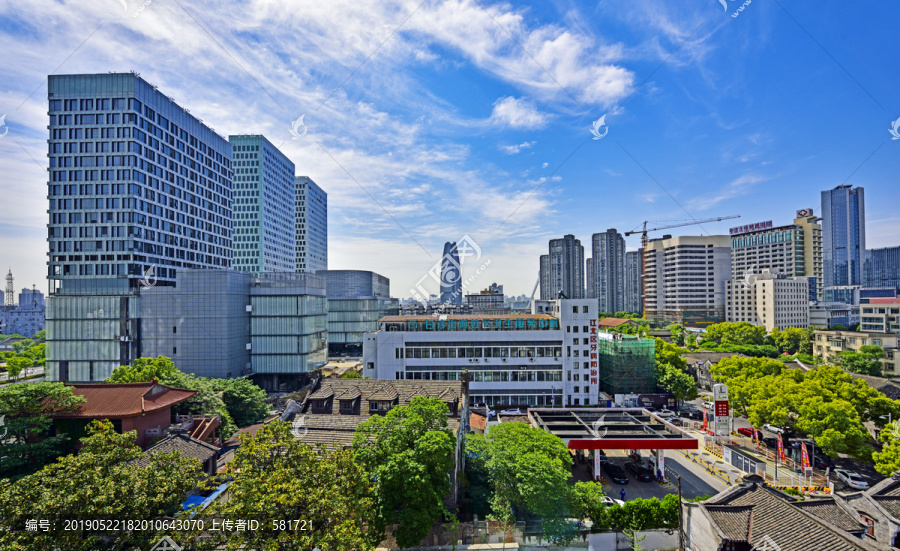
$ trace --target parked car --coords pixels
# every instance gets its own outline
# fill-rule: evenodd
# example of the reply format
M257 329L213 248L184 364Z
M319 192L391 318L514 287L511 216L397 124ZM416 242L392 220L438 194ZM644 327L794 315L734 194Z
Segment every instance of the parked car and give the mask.
M619 484L628 484L628 478L624 470L616 464L609 462L602 464L602 469L606 474L610 480Z
M661 409L660 411L656 413L657 416L662 418L673 417L676 415L674 411L667 409Z
M616 505L620 506L624 505L624 501L618 499L614 499L608 496L604 496L600 499L603 505L608 506Z
M694 409L689 409L685 410L682 410L681 415L683 417L690 419L698 420L702 420L703 414L701 411Z
M685 420L682 419L677 417L672 417L674 418L669 419L669 421L672 425L676 426L681 427L685 425Z
M858 473L842 469L835 469L834 473L836 474L838 478L850 487L856 489L864 490L869 488L868 484Z
M703 408L711 412L714 411L714 403L710 401L705 401L703 404Z
M503 410L501 413L505 415L520 415L524 413L518 408L510 408L512 409Z
M773 437L764 437L760 439L766 447L773 449L777 449L777 445L778 439Z
M813 466L818 469L823 470L830 468L834 466L832 460L826 456L822 455L816 454L813 460Z
M781 435L785 433L785 429L781 427L767 423L763 425L763 429L772 433L776 434Z
M625 464L625 469L630 473L638 480L644 482L649 482L653 480L653 474L650 469L640 464L633 462L629 462Z
M752 438L753 436L753 429L751 428L746 427L742 427L737 429L737 432L742 435L747 436Z

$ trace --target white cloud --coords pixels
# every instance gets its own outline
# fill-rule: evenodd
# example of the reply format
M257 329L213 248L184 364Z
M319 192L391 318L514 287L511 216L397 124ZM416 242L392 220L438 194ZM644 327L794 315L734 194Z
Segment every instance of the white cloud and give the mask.
M494 102L492 114L490 119L495 125L506 126L518 129L533 129L542 127L546 124L548 117L538 111L534 104L526 100L510 96L501 98Z
M749 194L753 189L756 184L767 180L770 178L759 175L751 174L746 174L733 180L729 183L721 188L713 195L692 199L688 204L690 209L699 210L706 210L726 200Z
M527 149L533 147L536 143L536 141L527 141L517 145L501 145L497 148L508 155L512 155L517 154L523 149Z
M550 165L549 164L548 162L544 162L542 165L542 168L546 168Z

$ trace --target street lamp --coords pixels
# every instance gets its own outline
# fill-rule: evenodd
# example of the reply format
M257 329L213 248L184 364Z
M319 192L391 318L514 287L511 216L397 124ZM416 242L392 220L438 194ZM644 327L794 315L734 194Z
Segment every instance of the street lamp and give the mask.
M892 421L892 414L890 413L888 413L886 417L884 416L879 416L880 419L888 419L888 424L890 425Z

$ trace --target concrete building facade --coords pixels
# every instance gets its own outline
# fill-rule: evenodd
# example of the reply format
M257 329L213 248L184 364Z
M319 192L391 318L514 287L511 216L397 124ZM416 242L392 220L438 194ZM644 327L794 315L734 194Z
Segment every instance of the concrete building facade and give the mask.
M550 256L549 255L541 255L540 258L539 278L540 284L540 300L551 300L550 266Z
M897 376L900 372L897 371L898 340L900 336L895 333L885 333L861 331L815 331L814 342L814 354L825 361L841 352L848 351L859 352L860 348L867 345L876 345L882 347L885 352L885 358L881 360L883 373L887 377Z
M592 234L592 256L588 261L590 272L587 281L587 298L598 298L600 312L617 312L625 309L625 238L614 229L610 229L603 233Z
M233 150L234 188L234 269L251 273L261 273L285 271L295 272L296 257L294 164L262 135L233 135L228 138Z
M806 328L809 324L809 280L804 277L788 277L784 274L774 273L767 269L760 274L751 276L750 280L738 279L731 279L726 282L726 322L745 322L765 327L768 333L774 328L781 330L791 327Z
M584 249L579 240L570 234L560 239L554 239L549 241L549 300L558 298L561 292L567 299L577 299L584 298L585 287L584 282L584 268L585 264Z
M650 241L644 253L646 265L644 277L645 289L645 316L649 319L701 325L725 321L725 282L731 278L731 251L729 235L712 236L688 236L674 237L668 236Z
M624 280L625 296L625 301L624 310L629 312L642 313L642 274L643 268L642 257L643 251L628 251L625 255L625 276Z
M363 341L365 333L378 330L378 320L386 316L399 315L399 300L390 297L390 280L386 277L370 271L350 270L327 270L316 274L325 277L328 308L328 356L362 356Z
M32 337L38 332L45 328L45 308L44 295L39 291L32 289L22 289L18 297L18 304L10 306L0 306L0 334L8 335L17 334L26 337Z

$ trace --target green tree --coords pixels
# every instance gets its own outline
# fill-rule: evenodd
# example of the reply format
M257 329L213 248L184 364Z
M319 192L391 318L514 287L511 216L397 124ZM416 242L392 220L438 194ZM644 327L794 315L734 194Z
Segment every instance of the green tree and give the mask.
M30 339L24 339L24 340L16 342L12 344L13 349L16 354L22 354L24 350L36 344Z
M44 343L46 340L46 330L41 330L37 332L36 332L32 338L35 342L40 343Z
M723 323L713 324L707 327L706 334L706 338L716 342L721 345L761 345L765 343L766 331L764 327L753 325L747 322L733 323Z
M792 355L798 353L805 336L805 329L790 327L782 331L777 328L773 328L771 335L775 345L781 352L785 352Z
M373 550L384 534L371 529L376 523L375 487L369 474L354 458L351 450L314 448L291 435L290 423L276 421L265 425L254 435L241 435L241 443L228 467L228 473L234 476L227 501L213 503L206 512L222 518L256 519L265 530L221 533L201 542L201 547L232 550L247 549L320 551ZM301 519L309 523L302 528L283 524L287 519Z
M179 376L184 374L179 371L171 359L163 356L155 358L146 358L144 357L135 359L131 365L117 367L105 381L106 383L121 383L148 382L154 379L160 382L176 380Z
M802 329L803 334L798 351L802 354L813 355L814 351L814 345L815 331L820 328L813 326L809 326L809 327Z
M23 356L16 356L6 359L8 373L12 377L18 378L19 374L25 369L34 366L34 361L30 358Z
M222 400L230 416L238 427L245 427L261 421L270 410L266 402L266 392L248 379L243 378L235 379L209 379L216 391L221 393Z
M341 376L341 378L346 379L358 379L363 377L358 372L352 371L348 371Z
M375 501L376 519L373 528L377 534L384 534L387 524L400 524L394 535L401 547L417 546L442 516L449 513L443 501L451 491L452 482L449 474L454 466L455 439L448 428L447 419L449 409L445 403L435 398L416 397L406 406L395 406L385 416L375 415L358 426L352 443L355 456L376 481L376 497Z
M672 529L678 527L678 497L674 494L668 494L662 501L656 498L644 499L634 499L620 506L608 508L607 527L616 530L625 530Z
M66 435L46 436L52 424L51 414L76 411L84 401L83 397L73 395L71 388L59 383L41 382L33 384L13 384L0 387L0 416L4 416L6 434L0 457L0 477L10 477L17 478L34 472L63 453L68 445Z
M64 457L38 471L15 482L0 479L0 549L60 549L86 551L108 547L111 537L118 549L147 548L161 535L153 531L121 531L105 533L92 529L62 531L65 520L114 519L154 519L172 515L181 509L181 501L200 479L199 461L175 452L168 454L151 454L146 468L129 461L141 457L142 451L135 445L136 433L117 434L109 421L92 421L80 453ZM47 520L56 526L56 530L31 532L22 529L29 518Z
M655 338L655 360L657 365L668 364L673 366L681 370L685 370L687 366L687 361L681 356L685 351L681 348L673 344L666 342L660 338Z
M571 497L571 504L570 508L573 516L578 519L589 519L599 528L605 522L607 506L601 501L605 495L601 484L594 482L576 482L572 490Z
M657 386L672 394L678 402L695 399L698 395L696 383L693 377L687 373L669 364L663 364L662 370L657 372Z
M840 366L850 372L867 375L878 376L882 376L882 364L880 360L885 357L885 353L882 347L874 345L865 345L860 347L859 352L845 351L838 354L838 359Z
M900 470L900 419L889 424L879 435L879 440L882 445L882 449L873 453L873 458L875 462L875 469L884 476L890 476Z
M571 502L569 480L571 476L572 458L563 441L556 436L523 423L513 422L493 425L485 436L484 452L486 469L489 473L492 486L491 508L495 517L507 521L512 521L529 513L542 517L545 536L556 536L562 533L565 524L564 520Z
M43 342L30 347L24 351L24 355L33 360L35 366L43 366L45 361L45 354L46 346Z

